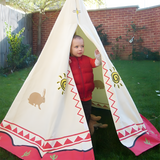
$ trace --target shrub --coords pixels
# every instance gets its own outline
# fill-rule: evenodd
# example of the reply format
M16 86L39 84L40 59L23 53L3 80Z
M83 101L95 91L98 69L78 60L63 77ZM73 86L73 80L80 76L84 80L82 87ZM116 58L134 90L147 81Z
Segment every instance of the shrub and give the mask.
M137 51L133 48L131 56L132 56L132 59L137 60L143 60L147 57L146 56L143 51Z
M111 58L114 59L120 59L122 53L125 49L124 45L121 45L119 42L120 38L121 39L123 38L120 36L116 38L116 42L118 42L112 45L112 49L113 53L111 54L110 55Z
M7 66L8 70L15 71L15 70L24 68L29 66L35 62L37 58L35 55L31 55L31 49L28 44L25 44L22 42L24 38L24 36L21 36L25 29L26 28L22 28L17 34L11 33L11 25L9 28L6 22L6 34L8 39L7 40L10 46L9 47L10 52L9 53L7 56Z
M97 26L95 26L95 27L99 36L101 40L103 45L105 46L110 44L110 42L108 42L108 35L105 33L103 27L102 29L102 24L101 24Z
M160 61L160 56L158 51L153 52L149 49L145 47L142 47L141 50L137 51L136 49L133 49L132 54L129 55L132 56L132 59L137 60L149 60Z
M155 51L153 52L149 49L144 47L143 50L146 56L145 59L150 60L160 61L160 58L159 51Z

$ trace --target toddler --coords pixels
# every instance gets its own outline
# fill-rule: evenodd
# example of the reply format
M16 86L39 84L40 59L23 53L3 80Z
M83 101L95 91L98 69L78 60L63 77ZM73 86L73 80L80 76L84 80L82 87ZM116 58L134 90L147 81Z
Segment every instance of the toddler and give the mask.
M98 50L96 48L95 53L95 59L93 59L87 56L83 55L84 53L84 43L83 38L77 35L76 34L73 38L70 51L70 65L73 75L75 81L80 97L84 111L87 121L87 123L89 123L91 111L91 106L92 92L94 89L94 80L93 69L91 68L94 68L100 65L101 65L101 56Z

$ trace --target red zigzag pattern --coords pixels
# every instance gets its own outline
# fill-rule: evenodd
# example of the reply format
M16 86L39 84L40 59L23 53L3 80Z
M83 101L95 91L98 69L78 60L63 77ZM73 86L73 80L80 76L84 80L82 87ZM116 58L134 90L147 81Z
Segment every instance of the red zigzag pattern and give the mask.
M111 106L114 110L115 108L115 112L113 114L116 118L117 116L117 120L114 122L117 122L118 121L120 117L117 115L116 114L116 113L118 109L114 107L114 103L116 102L112 99L113 94L110 90L110 88L113 86L108 83L108 82L110 78L106 75L108 71L105 67L106 62L105 61L101 61L104 63L102 67L103 67L103 68L106 72L104 74L105 77L109 79L104 83L107 84L109 87L107 91L108 92L112 95L109 97L109 100L113 102Z
M0 125L0 129L4 130L7 134L7 132L10 133L23 140L30 143L31 144L35 145L43 152L55 151L61 149L68 147L70 147L78 144L84 142L89 142L91 139L89 131L79 132L81 133L74 134L67 136L51 139L45 139L39 135L36 134L18 125L5 120L4 119ZM1 131L0 133L1 135Z
M67 78L68 78L71 80L67 83L72 86L71 92L75 94L73 98L73 100L75 100L77 102L75 106L75 107L79 109L78 113L76 114L82 117L81 118L79 122L83 124L82 120L84 116L80 114L80 110L81 112L82 108L78 107L79 100L75 98L77 94L77 93L73 91L73 89L74 85L70 83L72 82L70 81L74 80L70 77L69 78L70 71L68 70Z

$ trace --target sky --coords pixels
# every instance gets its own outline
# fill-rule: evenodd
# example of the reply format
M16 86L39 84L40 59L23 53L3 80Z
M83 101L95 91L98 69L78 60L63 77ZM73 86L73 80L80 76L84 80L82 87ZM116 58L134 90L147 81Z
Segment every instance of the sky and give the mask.
M106 4L106 7L109 8L119 7L126 6L138 5L140 9L141 8L144 8L153 6L158 5L160 5L160 0L104 0Z

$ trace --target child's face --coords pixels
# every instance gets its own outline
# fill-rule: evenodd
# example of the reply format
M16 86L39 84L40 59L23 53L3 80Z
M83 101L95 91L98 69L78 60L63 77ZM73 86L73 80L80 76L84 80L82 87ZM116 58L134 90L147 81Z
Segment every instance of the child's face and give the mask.
M76 38L72 40L71 49L70 50L71 56L80 57L84 54L84 43L83 39L77 38Z

